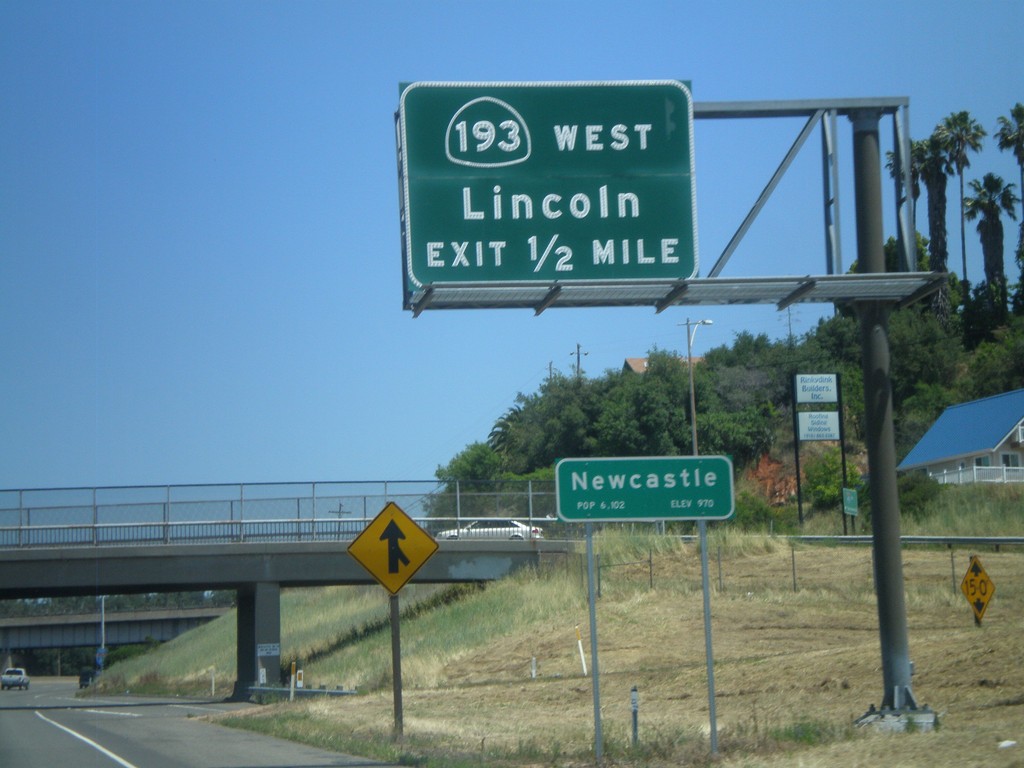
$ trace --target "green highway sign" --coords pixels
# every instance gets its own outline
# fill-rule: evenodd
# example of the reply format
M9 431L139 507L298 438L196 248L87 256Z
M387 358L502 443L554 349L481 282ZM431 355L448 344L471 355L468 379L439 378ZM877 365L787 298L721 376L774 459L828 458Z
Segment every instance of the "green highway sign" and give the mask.
M724 456L678 457L650 457L563 459L556 466L556 495L558 517L569 522L620 522L674 520L724 520L734 514L734 487L732 461Z
M413 83L402 86L397 124L401 193L404 269L407 292L439 284L554 283L561 281L629 281L690 279L698 273L693 155L693 102L688 84L680 81L637 82L531 83Z
M845 514L851 516L857 516L859 507L858 496L858 492L854 489L844 488L842 490L843 509Z

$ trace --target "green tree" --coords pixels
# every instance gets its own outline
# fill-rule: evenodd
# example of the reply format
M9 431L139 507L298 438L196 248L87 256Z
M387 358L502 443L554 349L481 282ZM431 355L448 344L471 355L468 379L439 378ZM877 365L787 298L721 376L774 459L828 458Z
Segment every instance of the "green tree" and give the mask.
M948 240L946 224L947 200L946 193L950 164L940 135L936 129L929 138L914 143L916 155L919 159L919 170L922 182L927 190L927 213L929 233L928 247L929 259L928 266L931 271L948 272ZM951 314L951 304L948 290L944 285L933 297L931 302L933 311L944 324L948 324Z
M595 426L595 449L598 456L648 456L689 454L690 432L686 409L688 401L688 377L686 367L674 354L655 350L649 353L646 371L640 375L628 373L619 375L617 383L607 394Z
M777 412L770 402L765 402L758 406L751 406L740 411L716 410L705 413L699 422L699 445L701 454L724 454L732 456L736 466L741 468L753 462L769 450L773 444L775 436L774 426Z
M891 353L891 382L894 411L899 415L908 400L920 393L922 387L933 385L947 386L955 380L964 364L964 355L961 340L957 333L944 327L935 315L912 306L893 313L890 318L889 331L889 341Z
M897 455L903 458L916 445L946 407L953 405L957 402L957 395L947 382L919 383L914 387L914 391L903 403L902 407L894 415L895 438Z
M803 486L815 509L823 510L840 508L842 501L843 478L842 473L842 456L839 446L830 446L819 455L809 460L806 464L804 472L805 480ZM847 464L847 487L856 487L859 483L859 475L855 468Z
M438 480L448 483L456 481L491 481L500 479L502 473L501 460L498 454L486 443L476 442L469 445L449 461L447 465L438 467L435 474Z
M594 425L599 415L603 397L614 381L607 378L592 380L588 378L555 374L544 381L537 393L517 395L515 404L497 421L489 436L489 443L500 457L503 472L517 476L524 476L539 470L552 467L558 459L572 456L581 457L592 455L595 447Z
M984 259L985 278L989 288L988 294L993 302L992 313L997 320L1005 319L1007 307L1007 289L1004 264L1004 232L1000 213L1005 212L1012 218L1016 219L1014 207L1019 200L1013 191L1014 184L1005 184L1002 178L992 173L986 173L981 182L975 179L970 184L972 195L964 200L964 209L967 220L979 219L977 228L981 241Z
M921 165L924 151L923 142L915 141L911 143L910 162L910 182L902 178L904 190L908 190L914 204L912 209L913 213L913 220L912 225L916 230L916 217L917 205L921 192ZM900 170L897 166L896 155L893 151L886 151L886 168L894 180L901 177Z
M795 362L792 348L789 343L773 342L764 333L755 335L743 330L735 336L732 348L723 346L712 349L705 355L703 365L695 369L698 374L705 365L707 371L713 372L710 392L702 392L698 380L698 393L707 404L716 408L737 411L766 402L782 405L788 398L790 377L794 370Z
M1018 268L1018 281L1013 296L1013 313L1024 316L1024 104L1017 102L1010 112L1010 116L999 116L998 121L999 126L996 133L999 149L1012 152L1017 162L1020 172L1021 208L1021 220L1015 257Z
M429 499L425 505L429 517L453 517L459 514L469 516L493 514L496 492L500 490L498 481L502 479L502 459L487 443L474 442L462 450L445 465L437 468L435 476L445 484L443 491Z
M1024 104L1017 102L1012 109L1009 117L1001 115L998 119L999 127L995 133L999 149L1003 151L1011 151L1019 167L1020 175L1020 189L1024 192ZM1024 198L1022 198L1021 222L1024 222Z
M1012 298L1013 314L1024 316L1024 220L1022 220L1019 227L1018 244L1015 256L1015 260L1018 266L1019 274L1018 281ZM1024 191L1021 196L1024 197Z
M971 164L967 153L980 151L983 137L987 135L983 127L971 117L968 111L959 111L951 114L942 120L937 129L948 158L949 166L958 174L960 191L960 223L962 266L962 281L967 283L965 223L965 213L964 206L965 192L963 171Z
M966 375L960 381L961 400L975 399L1018 389L1024 388L1024 316L1009 317L1006 327L994 331L992 340L982 342L977 348L968 363Z
M488 444L498 455L507 456L511 450L512 442L512 435L523 416L522 406L517 403L507 410L496 422L488 437Z

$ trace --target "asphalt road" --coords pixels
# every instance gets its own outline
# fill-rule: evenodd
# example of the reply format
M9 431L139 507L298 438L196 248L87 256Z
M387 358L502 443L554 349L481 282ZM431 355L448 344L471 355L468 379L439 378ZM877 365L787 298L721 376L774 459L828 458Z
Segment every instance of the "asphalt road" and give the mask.
M0 766L7 768L111 768L115 766L122 768L348 768L384 765L362 758L342 755L205 722L201 716L243 708L248 705L223 702L119 696L76 698L78 680L34 678L28 691L4 691L0 696Z

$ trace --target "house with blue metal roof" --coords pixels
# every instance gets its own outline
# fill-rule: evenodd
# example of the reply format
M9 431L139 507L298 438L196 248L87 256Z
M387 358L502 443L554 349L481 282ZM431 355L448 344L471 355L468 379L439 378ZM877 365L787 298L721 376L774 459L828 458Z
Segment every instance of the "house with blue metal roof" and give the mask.
M1007 482L1024 482L1024 388L1002 394L948 407L898 466L898 471L925 471L940 483Z

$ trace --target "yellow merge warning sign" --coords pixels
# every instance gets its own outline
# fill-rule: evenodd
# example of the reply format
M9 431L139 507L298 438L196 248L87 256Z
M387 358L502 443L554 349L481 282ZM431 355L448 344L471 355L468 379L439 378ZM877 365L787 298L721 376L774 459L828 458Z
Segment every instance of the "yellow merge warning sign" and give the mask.
M348 547L348 552L383 586L394 596L438 549L438 543L393 502L389 502L378 515Z

